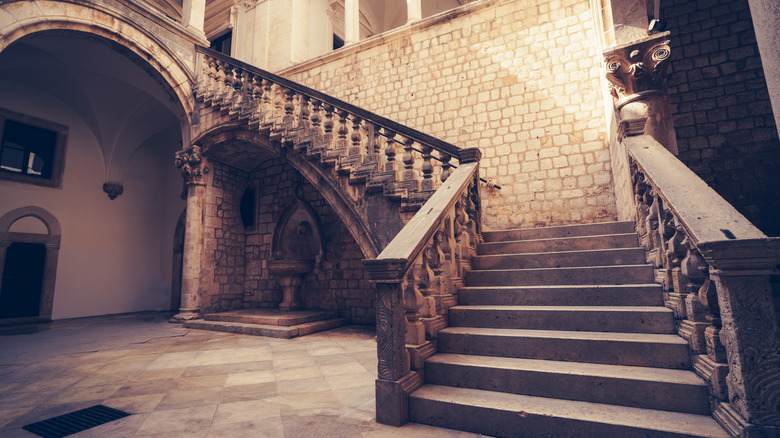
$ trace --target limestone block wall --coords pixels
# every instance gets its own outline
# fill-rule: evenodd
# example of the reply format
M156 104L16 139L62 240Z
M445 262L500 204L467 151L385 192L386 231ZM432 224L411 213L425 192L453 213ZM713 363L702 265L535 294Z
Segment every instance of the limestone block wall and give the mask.
M301 199L313 209L320 223L324 248L324 258L313 272L306 275L301 287L304 308L315 309L339 310L342 316L350 318L353 324L375 324L374 294L361 261L364 257L345 225L315 188L290 165L280 159L274 159L264 164L250 176L250 183L257 191L257 222L254 231L247 234L246 247L247 266L243 307L275 307L282 301L282 292L275 277L267 271L267 262L272 256L271 242L277 222L287 207Z
M243 190L247 186L248 173L224 164L211 162L211 183L207 186L204 216L204 237L201 267L201 282L200 287L202 311L208 313L242 308L244 292L245 266L245 234L238 207Z
M670 0L662 2L662 15L672 33L672 59L668 83L680 153L679 158L767 235L780 236L780 171L780 144L756 41L747 0Z
M494 0L470 4L382 35L280 72L292 79L462 147L480 147L483 152L481 174L503 186L501 190L483 188L483 219L488 228L506 228L582 222L616 220L616 211L600 82L601 57L596 45L588 0Z

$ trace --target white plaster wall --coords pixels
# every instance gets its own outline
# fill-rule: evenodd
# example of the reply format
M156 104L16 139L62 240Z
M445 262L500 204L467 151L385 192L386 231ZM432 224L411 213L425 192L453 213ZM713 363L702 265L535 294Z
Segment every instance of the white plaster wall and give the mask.
M59 123L69 127L63 189L46 188L0 180L0 215L17 208L33 205L46 209L58 219L63 230L57 273L52 319L57 319L148 310L166 310L170 302L172 244L176 221L184 206L180 198L181 179L172 163L172 154L177 144L149 144L139 150L131 159L124 177L124 193L112 202L102 190L105 172L103 157L96 139L85 123L65 103L39 91L20 84L0 81L0 107Z

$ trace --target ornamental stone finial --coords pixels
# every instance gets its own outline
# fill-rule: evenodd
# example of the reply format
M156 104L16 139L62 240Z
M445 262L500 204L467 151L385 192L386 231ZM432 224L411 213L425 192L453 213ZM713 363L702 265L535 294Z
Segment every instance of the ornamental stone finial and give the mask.
M193 145L190 147L176 152L175 157L175 165L180 168L184 179L187 184L202 184L203 175L208 173L210 169L207 165L201 154L201 148L197 145Z

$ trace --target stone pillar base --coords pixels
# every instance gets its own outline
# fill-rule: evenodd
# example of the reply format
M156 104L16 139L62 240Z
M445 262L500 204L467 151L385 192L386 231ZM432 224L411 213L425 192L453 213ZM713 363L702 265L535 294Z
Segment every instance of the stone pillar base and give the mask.
M201 316L198 309L180 309L180 312L169 319L169 323L180 323L182 322L200 318Z
M398 427L408 422L408 395L423 384L421 373L412 372L397 381L392 381L380 379L376 379L376 422Z

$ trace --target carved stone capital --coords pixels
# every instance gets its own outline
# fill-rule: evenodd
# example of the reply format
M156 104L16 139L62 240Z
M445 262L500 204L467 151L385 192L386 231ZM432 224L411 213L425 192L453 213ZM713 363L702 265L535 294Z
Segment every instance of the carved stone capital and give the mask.
M121 183L107 182L102 185L103 191L107 194L110 199L113 200L117 197L123 193L123 186Z
M605 51L605 62L606 76L610 83L610 91L617 110L627 103L639 99L648 94L659 93L665 90L666 68L670 59L671 50L669 44L668 31L637 42Z
M175 155L175 165L180 168L186 184L202 184L203 175L208 173L210 169L207 164L201 153L201 149L199 145L194 145L188 148L178 151Z

